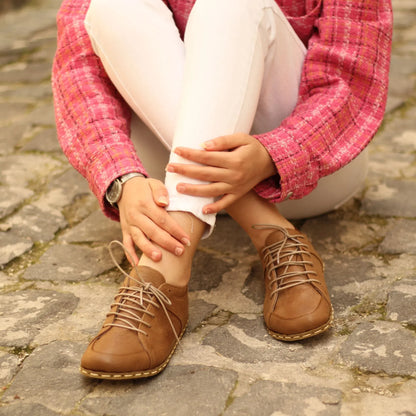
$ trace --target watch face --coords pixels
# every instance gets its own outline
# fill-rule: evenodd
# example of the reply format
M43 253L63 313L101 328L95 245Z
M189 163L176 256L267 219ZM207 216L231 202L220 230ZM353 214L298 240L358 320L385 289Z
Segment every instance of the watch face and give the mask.
M110 187L106 195L107 198L109 202L113 204L117 203L120 198L122 189L122 185L119 180L115 180L111 186Z

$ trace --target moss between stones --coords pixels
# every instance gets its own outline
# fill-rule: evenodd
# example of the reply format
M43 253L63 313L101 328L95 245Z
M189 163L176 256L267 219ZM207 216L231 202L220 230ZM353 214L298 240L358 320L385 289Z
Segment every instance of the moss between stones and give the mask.
M361 316L367 316L375 314L379 314L381 319L385 319L386 313L386 302L378 303L374 302L369 298L364 298L360 303L351 307L351 311Z
M13 347L9 352L14 355L16 355L20 357L24 357L30 355L34 350L36 348L28 345L24 347Z

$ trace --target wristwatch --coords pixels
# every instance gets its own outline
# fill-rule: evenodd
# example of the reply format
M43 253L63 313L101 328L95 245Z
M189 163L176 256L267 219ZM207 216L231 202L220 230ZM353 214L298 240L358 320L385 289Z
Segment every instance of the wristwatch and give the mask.
M129 180L135 177L144 177L144 175L137 172L134 172L123 175L112 182L107 190L105 195L107 200L110 204L112 206L116 208L122 194L123 184Z

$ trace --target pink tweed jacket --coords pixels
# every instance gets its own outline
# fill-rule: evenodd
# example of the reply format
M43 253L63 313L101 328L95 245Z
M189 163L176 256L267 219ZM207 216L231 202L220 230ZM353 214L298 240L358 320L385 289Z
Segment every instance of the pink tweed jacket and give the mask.
M256 193L272 202L279 202L288 198L302 198L315 188L320 177L333 173L356 157L372 139L382 120L387 96L392 30L392 9L390 0L276 0L293 27L308 49L302 75L297 106L293 112L278 128L256 137L267 149L277 168L281 180L270 178L257 185ZM132 171L146 173L129 138L130 110L109 79L98 58L94 53L83 23L90 0L64 0L57 16L58 42L52 77L58 135L62 148L72 165L87 179L92 190L99 200L106 215L118 220L118 213L106 203L104 196L108 186L115 178ZM195 0L163 0L172 11L175 21L182 35Z

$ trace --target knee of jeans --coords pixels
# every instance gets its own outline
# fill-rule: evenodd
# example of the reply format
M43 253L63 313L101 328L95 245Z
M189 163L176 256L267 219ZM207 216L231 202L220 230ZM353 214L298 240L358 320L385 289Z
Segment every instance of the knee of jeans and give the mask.
M190 16L190 21L198 21L197 25L200 26L205 24L206 25L218 27L224 26L228 28L239 27L237 26L243 27L247 25L252 21L257 23L259 14L264 8L264 0L196 0Z
M89 34L94 33L99 33L98 28L105 26L109 27L110 23L112 20L113 13L116 7L115 3L110 0L91 0L85 19L85 26Z
M161 0L143 0L139 1L123 0L91 0L85 19L85 25L88 32L92 32L96 36L100 33L117 30L117 27L123 27L128 24L133 20L136 25L140 25L141 23L151 20L153 16L166 16L170 17L170 11Z

